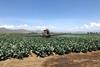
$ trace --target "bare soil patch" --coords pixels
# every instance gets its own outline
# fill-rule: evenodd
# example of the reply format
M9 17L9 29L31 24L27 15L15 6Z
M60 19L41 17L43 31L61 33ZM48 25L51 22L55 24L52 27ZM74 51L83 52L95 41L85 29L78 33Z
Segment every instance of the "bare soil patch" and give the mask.
M72 53L59 56L60 55L50 56L43 58L37 57L34 53L32 56L25 58L21 60L17 59L12 59L14 58L2 61L0 61L0 67L100 67L100 50L98 51L83 53Z

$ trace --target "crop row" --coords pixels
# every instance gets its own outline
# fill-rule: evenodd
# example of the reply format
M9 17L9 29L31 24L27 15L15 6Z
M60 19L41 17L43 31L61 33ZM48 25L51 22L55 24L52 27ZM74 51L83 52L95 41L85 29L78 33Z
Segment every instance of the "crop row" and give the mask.
M0 60L2 60L10 58L18 58L20 59L24 57L27 57L33 53L35 53L37 56L44 57L55 53L56 54L62 55L65 54L72 52L85 52L83 53L90 51L100 50L100 39L98 38L91 37L93 38L85 37L86 38L82 37L59 37L45 38L29 37L14 37L8 36L10 37L0 37Z

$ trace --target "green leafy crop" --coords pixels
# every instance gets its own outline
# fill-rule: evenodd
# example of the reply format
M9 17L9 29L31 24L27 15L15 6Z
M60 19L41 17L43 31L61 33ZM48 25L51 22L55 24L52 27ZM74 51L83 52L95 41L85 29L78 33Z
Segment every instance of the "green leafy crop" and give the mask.
M0 33L0 60L4 60L10 58L16 58L21 59L25 57L29 57L28 56L32 54L30 53L34 53L38 56L43 57L48 56L54 53L57 54L61 55L66 54L72 52L85 52L83 53L90 51L100 50L100 38L98 37L87 37L89 36L81 37L53 37L49 38L35 37L25 37L23 33L23 35L17 34L4 34L3 37Z

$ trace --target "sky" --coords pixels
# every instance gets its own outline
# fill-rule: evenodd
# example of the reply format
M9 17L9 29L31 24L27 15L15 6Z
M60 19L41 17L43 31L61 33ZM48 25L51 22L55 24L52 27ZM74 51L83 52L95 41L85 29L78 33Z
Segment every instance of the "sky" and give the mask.
M0 28L5 27L3 28L15 29L19 29L36 30L41 30L47 28L51 30L51 31L68 32L75 32L80 31L84 32L91 31L100 31L100 0L0 0Z

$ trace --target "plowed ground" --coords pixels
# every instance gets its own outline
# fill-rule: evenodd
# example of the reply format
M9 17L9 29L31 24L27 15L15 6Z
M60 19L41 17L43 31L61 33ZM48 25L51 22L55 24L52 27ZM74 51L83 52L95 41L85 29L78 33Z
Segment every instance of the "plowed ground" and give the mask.
M21 60L17 59L12 59L14 58L2 61L0 61L0 67L100 67L100 50L98 51L83 53L73 53L62 55L61 56L57 55L50 56L43 58L37 57L37 56L33 54L32 56L25 58Z

